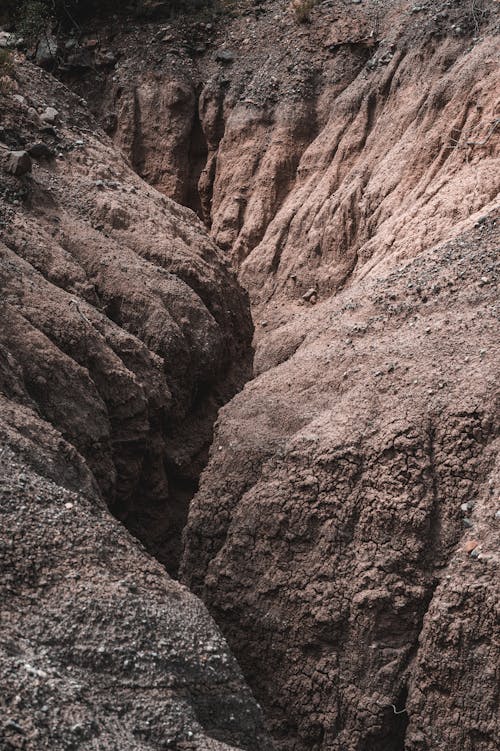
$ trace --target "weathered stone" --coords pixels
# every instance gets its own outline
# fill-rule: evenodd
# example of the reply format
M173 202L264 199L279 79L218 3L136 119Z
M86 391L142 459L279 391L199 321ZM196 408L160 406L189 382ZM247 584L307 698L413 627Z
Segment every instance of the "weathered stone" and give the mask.
M36 63L42 67L49 67L53 65L56 59L58 48L57 39L53 36L44 34L42 38L39 40L35 56Z
M6 170L12 174L19 177L31 171L32 167L32 161L27 151L21 150L23 151L13 151L8 154L7 159Z
M14 35L8 32L4 31L0 31L0 48L7 48L11 47L15 45L15 40Z
M477 540L469 540L464 543L464 551L469 554L479 545L479 541Z
M55 157L55 152L48 145L43 142L37 142L28 147L27 151L30 156L36 159L51 159Z
M230 50L227 49L223 49L216 52L216 60L224 64L228 64L233 62L235 57L234 53Z
M310 301L315 297L317 296L317 292L315 288L310 288L302 295L302 299L305 301Z
M53 107L49 106L44 111L40 116L40 119L50 125L52 125L56 123L59 117L59 111Z

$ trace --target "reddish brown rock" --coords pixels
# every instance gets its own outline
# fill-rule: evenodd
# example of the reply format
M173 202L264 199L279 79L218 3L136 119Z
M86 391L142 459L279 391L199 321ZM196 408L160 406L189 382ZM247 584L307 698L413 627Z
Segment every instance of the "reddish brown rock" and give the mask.
M173 20L166 47L164 30L141 25L111 32L119 63L109 76L75 83L99 112L136 170L157 188L199 212L221 250L233 258L255 307L257 377L221 412L211 456L184 533L183 579L206 601L227 636L264 710L277 747L292 751L496 751L498 694L494 668L499 660L495 611L498 599L497 508L498 405L497 296L498 215L497 4L490 0L478 4L365 0L356 4L334 0L314 7L309 25L297 27L286 5L273 2L203 27ZM5 377L16 405L29 398L85 457L107 498L117 498L116 511L166 560L176 560L187 500L196 486L216 409L248 376L248 318L236 284L194 217L135 182L127 194L123 163L116 175L98 137L67 155L27 199L41 217L42 233L34 242L31 222L6 257L9 328L5 346L19 357ZM89 201L71 187L68 172L91 185ZM237 734L214 735L244 746L240 714ZM68 315L61 320L60 289L69 294ZM230 66L216 59L220 49L235 50ZM243 356L244 368L226 381L225 372ZM247 745L258 747L260 729L253 723ZM467 556L463 547L472 535L482 542ZM69 373L73 391L61 400ZM50 285L38 285L39 268Z
M270 748L261 714L223 638L201 602L173 579L111 515L106 505L172 569L176 567L181 532L188 503L205 460L216 412L247 377L250 361L251 322L246 299L230 269L196 217L141 182L89 116L81 102L43 72L19 61L15 67L16 84L31 100L52 101L61 113L58 133L45 134L57 148L59 159L35 164L21 191L15 177L4 177L0 198L0 599L0 747L6 750L53 751L71 748L98 748L102 751L177 748L216 751ZM37 126L10 92L0 94L2 134L26 142L36 141Z
M473 41L473 20L459 4L443 22L435 3L412 15L408 3L385 3L388 14L379 18L377 51L356 48L343 39L331 63L310 52L327 82L292 107L283 95L263 100L249 91L229 112L216 157L212 222L212 235L241 262L241 278L250 291L257 321L256 378L221 412L210 463L190 510L183 567L183 578L208 604L227 635L261 704L279 749L354 751L495 750L499 733L494 668L500 657L495 639L498 566L494 470L498 447L498 354L494 308L497 295L499 129L491 93L498 88L498 69L491 65L497 9L489 3L491 26ZM271 198L279 183L269 166L292 138L295 117L300 117L311 140L300 154L280 202ZM471 527L482 543L478 556L463 556L463 536ZM300 37L317 42L322 32L322 9L317 9L310 29ZM320 301L314 308L295 304L313 286ZM376 5L367 1L359 12L367 14ZM306 110L313 100L316 120Z
M40 411L86 459L114 513L174 572L177 564L181 532L189 500L206 457L216 411L249 376L251 323L247 302L232 273L194 215L143 184L126 165L103 134L94 131L82 105L63 97L58 101L40 72L20 68L17 75L26 88L35 86L63 112L73 111L60 130L59 139L72 146L56 164L37 164L24 205L3 204L5 223L1 244L2 325L0 341L18 361L28 393ZM24 140L35 140L32 122L5 97L4 125L15 124Z
M498 572L496 501L492 480L498 448L498 355L493 311L496 289L477 286L487 269L494 269L500 236L496 218L446 244L432 249L380 276L375 275L295 318L268 342L269 353L261 352L262 372L220 414L211 459L189 513L182 579L203 598L222 627L266 715L278 748L346 751L456 749L494 751L498 734L494 669L500 655L494 638ZM482 543L478 559L462 555L465 528L461 506L474 501L470 522ZM294 330L296 344L277 367L273 348Z
M464 543L463 549L464 549L466 553L470 553L477 548L479 544L479 540L469 540Z

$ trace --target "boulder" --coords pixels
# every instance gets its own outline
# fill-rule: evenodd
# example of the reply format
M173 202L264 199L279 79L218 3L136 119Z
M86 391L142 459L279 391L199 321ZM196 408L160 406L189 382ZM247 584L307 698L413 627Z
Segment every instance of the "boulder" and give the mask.
M58 44L56 38L50 35L45 35L38 43L35 58L37 64L42 67L49 67L54 64L58 49Z
M5 31L0 31L0 48L8 48L14 46L15 42L14 36L10 33Z
M29 146L27 150L29 155L30 156L35 159L50 159L54 158L54 151L48 145L43 142L37 142Z

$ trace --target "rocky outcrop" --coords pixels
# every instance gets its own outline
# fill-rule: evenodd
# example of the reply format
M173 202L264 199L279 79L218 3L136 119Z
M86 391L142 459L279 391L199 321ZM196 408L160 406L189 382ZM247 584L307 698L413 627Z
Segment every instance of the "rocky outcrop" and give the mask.
M253 381L220 413L211 459L189 513L183 569L184 581L205 600L223 629L266 713L278 748L399 751L495 749L497 735L495 666L499 657L494 638L499 524L494 478L498 433L496 317L498 221L492 218L452 242L432 249L382 276L374 275L295 319L268 340L268 368ZM275 350L287 343L282 365Z
M492 59L498 42L496 5L378 2L326 2L313 11L311 24L298 30L284 7L274 2L254 18L246 16L218 29L201 64L173 65L169 75L201 93L197 111L205 136L207 159L198 184L201 212L216 242L233 258L250 293L257 325L256 378L221 412L210 462L189 513L182 570L183 580L204 599L222 627L265 711L278 748L355 751L494 750L496 741L494 665L498 658L494 641L497 558L493 541L498 532L493 477L497 445L495 311L498 235L498 114L493 93L498 87L498 70ZM116 71L120 87L141 86L145 71L129 62ZM222 62L216 50L233 49L231 60ZM167 106L164 119L176 123Z
M1 388L11 392L12 399L0 398L0 497L3 526L0 541L0 613L1 617L0 672L2 677L0 745L3 750L49 751L72 748L132 751L163 748L220 751L269 748L259 710L242 677L240 669L203 605L184 587L168 578L162 566L152 559L111 516L101 500L93 477L75 450L54 428L39 418L34 405L20 405L21 373L4 349L0 353Z
M225 641L200 601L168 576L163 568L111 515L105 503L173 571L176 567L184 516L206 454L217 409L239 387L249 372L251 324L247 302L233 275L195 215L145 186L130 170L76 97L42 72L18 60L1 98L1 165L10 169L13 152L28 147L33 157L32 175L2 174L0 196L0 498L2 521L0 540L0 648L1 698L0 747L6 751L70 749L194 749L205 751L270 748L260 712ZM58 127L48 127L41 116L48 102L58 108Z
M230 270L192 212L185 210L148 188L129 170L102 133L96 132L81 103L62 87L55 93L41 73L18 68L19 86L32 93L29 97L6 96L3 116L4 138L11 148L42 139L59 154L56 162L39 159L32 177L20 186L15 178L5 178L1 251L2 321L0 341L20 366L27 393L45 419L55 426L87 461L111 509L174 572L177 566L181 533L188 505L210 444L212 427L218 407L237 390L250 373L252 328L247 302ZM54 103L65 119L61 127L48 129L38 117L36 105L42 112L47 101ZM40 90L36 95L25 77L36 75Z
M252 299L256 319L280 318L281 302L297 302L313 286L321 298L336 292L351 279L375 266L410 257L444 239L472 215L495 201L500 186L496 161L500 123L495 96L498 86L498 68L495 64L498 16L496 3L416 3L398 0L366 0L358 4L329 0L313 10L310 24L298 27L287 5L276 1L217 24L173 22L167 31L136 29L112 36L120 61L102 85L94 107L104 116L111 110L117 121L115 138L140 173L163 192L199 211L217 244L233 257ZM196 55L191 48L202 40L204 52ZM221 51L231 52L230 61L222 60Z
M494 751L497 741L496 629L498 432L496 314L499 230L497 3L328 0L313 8L309 25L297 26L286 4L274 0L254 6L242 3L231 19L183 18L164 26L110 26L93 45L108 61L100 73L68 74L138 173L167 196L145 188L88 120L83 103L71 100L78 128L70 128L62 90L49 101L17 102L22 129L49 105L57 109L62 127L42 131L57 163L34 164L33 179L11 180L3 193L10 202L4 257L6 381L20 434L33 429L20 418L20 404L59 429L75 473L83 456L88 479L151 550L175 571L187 508L205 460L216 410L248 379L250 325L245 300L228 267L231 259L253 302L256 330L255 378L220 412L211 453L184 532L181 579L206 602L232 647L265 713L276 747L289 751ZM209 737L241 747L267 747L255 709L234 671L226 679L242 703L232 731L218 708L202 713L214 685L217 707L227 706L225 690L192 672L192 662L214 665L184 640L177 656L190 664L174 681L188 704L173 714L192 718L173 741L180 746ZM17 136L13 116L2 136L10 151L31 150ZM191 212L171 203L171 197L197 211L218 246ZM182 628L197 601L190 599L174 630ZM173 719L149 744L172 738ZM142 720L133 715L127 731L139 737ZM142 623L148 632L161 630L156 621ZM198 703L195 682L208 689ZM122 676L129 666L120 663L112 674ZM96 657L85 667L94 680Z

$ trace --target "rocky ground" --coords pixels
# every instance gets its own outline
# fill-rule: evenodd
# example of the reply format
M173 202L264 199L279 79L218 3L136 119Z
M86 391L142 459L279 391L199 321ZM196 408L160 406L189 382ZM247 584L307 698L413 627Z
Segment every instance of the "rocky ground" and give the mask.
M314 6L307 23L299 24L287 2L269 0L201 10L167 20L159 11L152 21L117 18L53 40L49 51L40 44L35 56L62 83L19 59L1 98L2 325L0 329L7 510L22 543L5 542L15 564L7 608L8 741L14 748L57 747L191 748L267 747L259 711L221 637L196 598L168 578L106 513L103 501L174 574L204 601L220 627L263 711L274 748L290 751L495 751L498 735L498 353L499 147L498 4L493 1L327 0ZM53 712L49 697L64 697L69 711L48 723L36 697ZM116 702L102 702L102 688L120 683ZM19 589L41 577L41 585L20 601ZM253 380L248 299L255 324ZM54 547L33 532L53 526ZM69 595L61 581L79 575ZM172 632L182 636L172 653ZM141 646L152 631L157 642ZM208 656L216 642L216 666Z
M2 397L0 465L3 532L0 545L1 603L0 670L2 676L0 746L5 751L23 750L96 749L108 750L187 749L195 751L222 751L269 748L260 712L223 638L202 604L182 586L167 577L162 566L150 558L110 515L98 495L92 475L59 433L37 418L29 408L14 407Z

